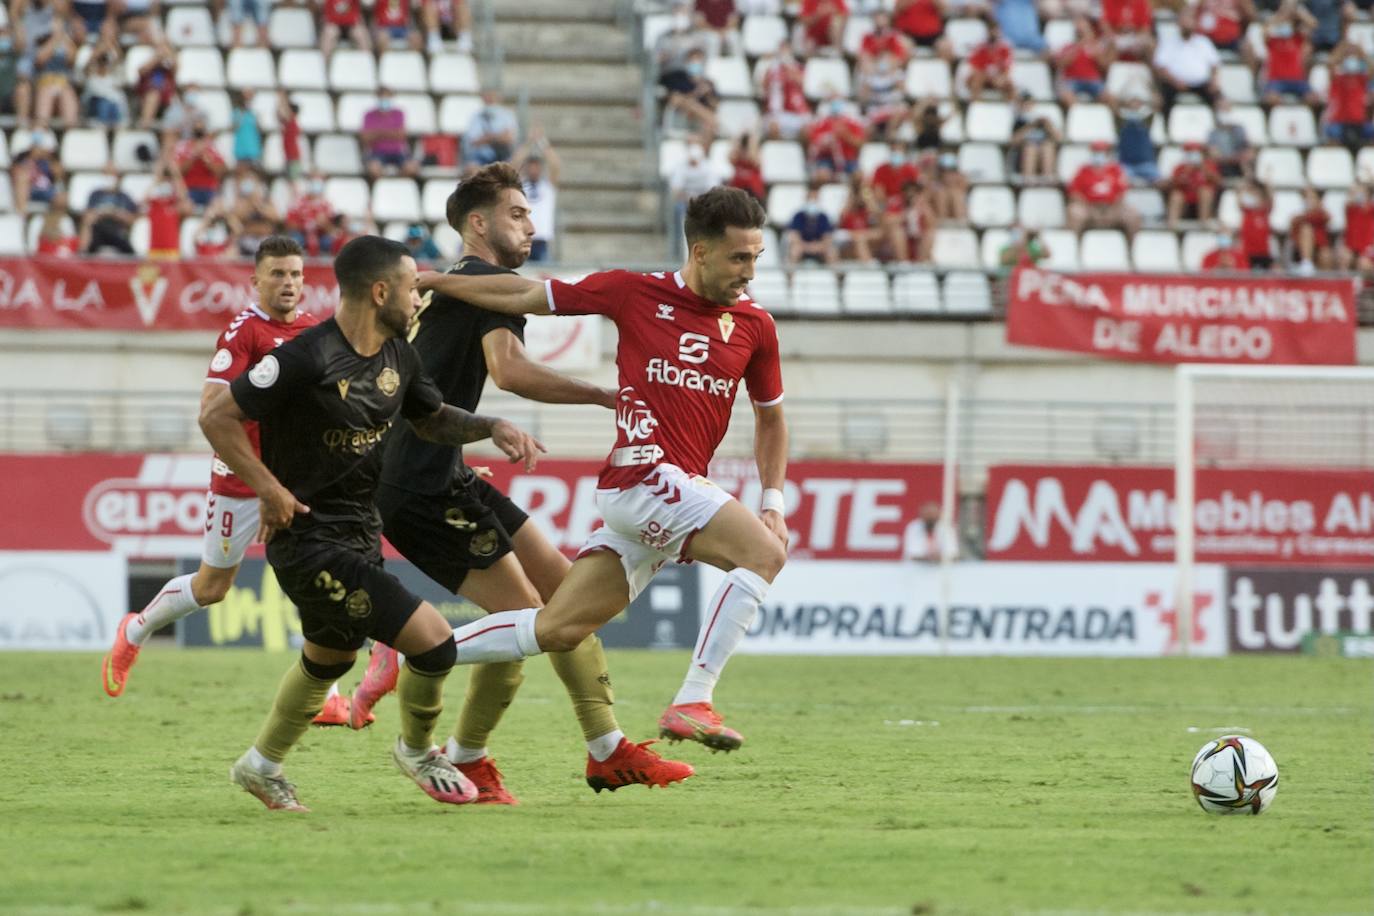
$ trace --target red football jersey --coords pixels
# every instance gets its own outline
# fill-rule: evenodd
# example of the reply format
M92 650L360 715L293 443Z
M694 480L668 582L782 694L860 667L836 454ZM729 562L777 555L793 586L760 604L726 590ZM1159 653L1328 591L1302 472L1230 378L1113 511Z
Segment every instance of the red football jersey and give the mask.
M741 378L756 405L772 406L783 401L777 333L772 317L746 294L728 308L699 297L687 287L680 273L639 274L620 270L594 273L572 284L550 279L546 284L549 306L557 314L602 314L614 321L620 334L616 358L620 389L616 413L617 439L599 478L602 489L625 489L643 480L659 463L672 463L691 475L705 475L710 460L726 432Z
M1355 253L1361 253L1374 243L1374 201L1367 201L1363 203L1348 202L1345 207L1345 224L1344 247Z
M1115 162L1110 162L1102 166L1086 165L1081 167L1069 185L1070 195L1078 197L1095 204L1109 204L1121 199L1129 188L1129 182L1119 164Z
M374 23L379 28L402 28L410 25L410 0L377 0L374 9Z
M216 351L210 363L206 381L226 385L280 345L320 322L314 315L298 312L293 322L285 323L272 318L255 304L237 315L218 339ZM216 454L212 463L211 491L216 494L249 499L257 494L233 474ZM259 431L257 422L248 421L243 424L256 452L259 448Z

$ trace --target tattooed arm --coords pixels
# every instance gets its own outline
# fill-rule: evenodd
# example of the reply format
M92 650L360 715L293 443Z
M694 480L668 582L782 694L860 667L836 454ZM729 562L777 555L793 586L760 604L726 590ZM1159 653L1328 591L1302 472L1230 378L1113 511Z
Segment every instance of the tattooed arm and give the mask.
M506 420L476 415L448 404L443 404L440 409L427 416L409 421L420 438L438 443L457 446L488 438L507 455L512 463L522 462L526 471L534 470L539 454L548 451L539 441Z

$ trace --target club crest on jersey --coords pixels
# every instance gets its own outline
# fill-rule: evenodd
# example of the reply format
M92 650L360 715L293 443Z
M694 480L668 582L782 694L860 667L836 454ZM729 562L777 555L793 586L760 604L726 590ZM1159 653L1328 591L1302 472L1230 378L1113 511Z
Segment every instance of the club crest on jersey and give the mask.
M728 343L733 332L734 328L734 320L732 315L728 312L719 316L718 323L721 334L722 341Z
M349 378L339 378L336 383L341 399L346 399L350 383Z
M659 309L656 318L671 321L675 321L674 312L674 306L660 302L657 307Z
M398 373L392 367L385 367L377 378L376 382L377 386L385 395L389 397L395 394L399 387L400 382Z

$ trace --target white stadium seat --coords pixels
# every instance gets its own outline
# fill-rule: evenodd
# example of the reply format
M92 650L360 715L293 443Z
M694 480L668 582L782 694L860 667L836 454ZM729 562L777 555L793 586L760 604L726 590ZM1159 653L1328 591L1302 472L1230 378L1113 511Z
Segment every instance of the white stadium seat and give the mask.
M907 96L914 99L934 98L947 99L952 95L952 84L949 66L945 61L937 58L915 58L907 66L904 90Z
M941 298L936 273L924 270L915 270L894 274L892 285L893 308L898 312L917 314L933 314L941 311Z
M863 38L873 30L873 25L871 17L863 15L850 15L845 23L845 27L840 46L849 57L857 57L861 49ZM857 8L853 11L857 12Z
M945 312L956 314L989 314L992 310L992 298L987 276L980 272L952 272L946 275L943 285L943 303Z
M396 92L414 92L427 93L429 89L425 58L419 52L410 50L390 50L383 53L380 57L378 79L379 85L391 89Z
M152 185L152 174L148 172L131 172L121 175L119 186L123 192L136 202L142 202L147 195Z
M954 18L947 21L946 25L945 36L949 41L957 58L962 59L967 58L977 46L986 42L988 35L987 25L984 20L973 18Z
M1174 232L1166 230L1141 230L1133 237L1131 248L1134 268L1140 271L1163 272L1178 272L1181 267L1178 239Z
M1342 232L1345 228L1345 207L1348 195L1348 189L1332 189L1324 192L1322 196L1322 205L1330 216L1329 229L1333 232Z
M313 49L298 49L294 48L283 51L278 62L278 82L283 88L305 90L324 90L328 88L324 58L320 51Z
M1315 145L1318 141L1316 122L1311 109L1303 105L1276 105L1269 112L1269 141L1277 145L1307 147Z
M394 105L405 113L405 131L411 135L425 135L434 133L437 128L437 119L432 97L427 93L399 93L394 96Z
M1302 196L1299 192L1291 190L1280 190L1273 193L1273 204L1270 214L1270 227L1276 232L1285 234L1289 231L1292 218L1305 209Z
M1167 218L1166 206L1163 194L1157 189L1152 187L1130 188L1126 195L1126 203L1137 211L1145 225L1161 223Z
M460 135L466 131L472 119L484 107L480 96L470 95L445 95L442 100L439 112L439 127L442 132Z
M799 313L808 314L833 315L838 313L840 309L838 280L836 272L828 268L814 268L804 267L795 270L792 276L792 299L794 307Z
M329 86L335 92L355 91L371 93L377 89L376 59L371 52L347 48L334 50L329 62Z
M769 312L787 312L793 309L787 275L780 269L761 269L756 272L748 287L751 298Z
M377 98L373 93L351 92L338 96L336 114L339 130L347 132L355 132L361 129L362 122L367 112L373 110L377 103Z
M60 160L63 167L69 171L82 170L100 170L111 159L107 135L104 129L94 128L72 128L64 132L60 148Z
M1079 240L1077 234L1067 229L1042 229L1038 234L1042 242L1048 250L1048 255L1041 265L1058 270L1079 270Z
M1117 130L1112 112L1106 105L1094 103L1078 102L1069 108L1065 128L1065 137L1068 142L1078 144L1089 144L1100 141L1105 141L1115 143L1117 139Z
M151 131L122 129L115 132L113 140L112 153L115 165L122 172L149 170L156 158L159 146L157 135ZM145 162L138 158L139 147L146 147L151 159Z
M1085 145L1077 145L1065 144L1058 149L1056 167L1058 179L1062 184L1069 184L1082 166L1088 163L1091 153L1090 147Z
M1010 140L1013 115L1011 107L1005 103L999 102L974 101L967 108L966 133L968 140L980 141L1004 144Z
M430 90L438 94L458 93L475 94L479 93L481 86L475 61L471 55L444 53L431 57L429 63L429 80Z
M767 208L770 223L781 228L785 228L801 208L805 200L806 188L801 184L777 184L768 189Z
M1175 144L1204 143L1215 124L1213 112L1210 106L1180 103L1175 105L1169 115L1167 128L1170 142Z
M1118 61L1111 64L1107 71L1105 89L1111 96L1122 98L1149 98L1154 90L1154 78L1149 67L1142 63Z
M320 134L315 139L313 149L313 165L326 175L360 175L363 171L363 165L357 139L353 134Z
M70 174L67 187L68 203L71 210L78 212L87 209L90 195L93 191L103 189L113 184L111 179L102 172L84 171ZM0 206L0 212L13 209L13 204L8 179L4 184L2 197L4 206Z
M199 97L199 105L206 115L206 121L208 129L213 132L226 131L232 126L232 103L226 90L217 90L201 90Z
M1349 188L1355 181L1354 161L1346 148L1338 146L1314 147L1308 154L1306 165L1307 182L1320 189Z
M349 216L366 216L371 202L368 185L363 179L355 177L331 177L326 180L325 195L336 211Z
M205 47L217 45L214 23L208 10L204 8L187 6L185 7L174 7L168 11L165 23L165 33L169 43L174 47L201 46Z
M1054 99L1053 80L1049 67L1043 60L1014 60L1011 73L1013 83L1019 93L1028 93L1037 100L1046 101Z
M1119 230L1103 229L1096 229L1083 232L1080 241L1079 258L1083 270L1129 270L1131 266L1125 236Z
M421 207L423 215L426 220L444 222L447 217L447 202L449 197L455 189L455 180L440 178L427 180L422 188Z
M719 131L723 136L737 136L757 129L760 119L758 104L751 100L726 100L721 102L716 112Z
M822 210L831 220L833 224L838 224L841 212L848 198L848 187L843 183L836 182L820 186L818 200Z
M439 222L432 225L432 237L441 254L445 260L451 262L457 260L462 248L461 235L446 223Z
M1219 82L1222 95L1235 104L1254 104L1257 100L1255 77L1249 66L1241 64L1223 64L1219 70Z
M271 93L262 92L255 94L249 106L256 116L260 127L264 132L278 130L280 126L278 116L279 97L275 92Z
M1255 171L1258 177L1263 181L1273 187L1286 188L1302 187L1305 182L1305 174L1301 154L1294 148L1275 147L1271 146L1260 150L1256 159Z
M980 245L982 267L986 270L998 270L1000 266L1000 256L1002 248L1009 242L1010 232L1006 229L987 229L981 234Z
M1023 227L1037 229L1062 227L1065 222L1065 203L1063 192L1058 188L1024 188L1018 201L1018 221Z
M932 261L938 267L975 269L980 266L980 259L977 235L970 229L947 227L936 228L932 250Z
M773 268L781 266L780 245L777 233L773 227L766 225L762 227L763 245L763 250L756 262L756 268Z
M1191 273L1200 271L1203 258L1218 247L1216 233L1209 231L1190 230L1184 234L1181 247L1182 269Z
M803 78L803 86L806 96L813 100L824 99L836 93L845 98L850 98L852 94L849 68L847 63L842 59L819 57L813 57L806 60Z
M668 13L650 13L641 19L643 47L646 51L652 49L660 37L670 31L673 26L673 16Z
M778 182L803 182L807 180L805 154L801 145L793 141L766 141L760 147L760 165L764 180L770 184Z
M297 91L290 94L290 100L299 107L298 122L302 131L309 134L328 132L336 129L333 101L327 92Z
M378 221L400 220L410 222L419 220L421 215L421 202L419 189L414 179L403 177L384 177L376 180L372 188L372 201L371 208L374 219Z
M969 192L967 200L968 217L974 226L980 228L1009 226L1015 220L1016 204L1014 194L1008 186L990 186L980 185L972 188Z
M787 24L781 16L771 15L751 15L744 17L741 27L741 42L745 54L751 57L758 57L776 52L779 46L788 36Z
M238 89L249 88L260 90L273 89L276 85L276 69L271 52L263 48L240 47L229 51L227 61L227 82L230 87Z
M714 85L719 96L726 98L753 98L754 90L747 62L743 57L715 57L706 62L706 76Z
M972 182L984 184L1002 184L1006 183L1005 157L1000 147L994 144L969 142L961 145L959 149L959 171Z
M1233 118L1245 131L1247 141L1251 147L1259 148L1268 144L1267 119L1262 108L1257 105L1235 105L1232 109Z
M177 56L177 78L180 85L193 83L203 88L222 88L225 84L223 56L218 48L209 48L187 47L180 50Z
M1356 158L1356 174L1358 179L1362 181L1374 181L1374 146L1364 146L1359 151Z
M311 48L317 45L314 17L310 9L303 6L297 7L285 6L278 4L272 9L269 20L269 42L275 48Z
M154 57L156 51L149 45L135 45L130 47L125 51L123 65L125 86L132 87L136 85L139 78L138 74L141 67Z
M13 213L2 213L0 217L0 254L15 255L23 255L27 253L27 247L25 241L25 231L23 227L23 218Z
M1076 39L1076 30L1071 19L1051 19L1044 24L1043 37L1049 51L1053 54L1073 43Z
M847 314L865 315L872 314L886 314L892 311L889 277L885 271L880 269L852 269L845 272L842 294L842 309Z

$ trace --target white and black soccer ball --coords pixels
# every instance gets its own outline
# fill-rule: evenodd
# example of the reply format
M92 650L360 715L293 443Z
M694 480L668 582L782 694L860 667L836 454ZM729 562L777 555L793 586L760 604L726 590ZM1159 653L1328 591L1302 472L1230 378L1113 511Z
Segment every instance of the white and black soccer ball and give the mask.
M1265 747L1252 738L1236 735L1225 735L1210 741L1199 750L1193 761L1191 769L1191 786L1194 797L1203 810L1215 814L1259 814L1268 808L1276 794L1279 780L1277 765Z

